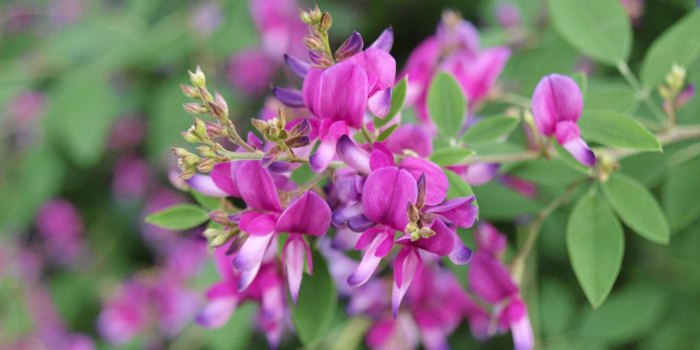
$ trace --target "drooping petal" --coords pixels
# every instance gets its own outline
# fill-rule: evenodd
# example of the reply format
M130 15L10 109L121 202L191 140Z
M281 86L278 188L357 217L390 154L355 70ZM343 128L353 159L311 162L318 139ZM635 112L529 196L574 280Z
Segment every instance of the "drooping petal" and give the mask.
M326 118L338 121L345 121L349 127L361 128L362 124L362 120L367 106L368 86L367 74L358 64L348 61L344 61L336 64L325 70L322 75L320 85L322 89L319 94L321 95L317 105L312 113L321 118Z
M358 215L362 215L363 209L361 203L357 203L355 204L346 206L346 207L336 211L332 213L331 218L331 222L334 227L340 229L348 227L349 220L353 217Z
M485 253L478 252L474 255L470 264L470 269L468 275L469 285L476 294L485 300L494 304L518 292L518 288L514 283L507 269L501 262Z
M583 109L583 98L580 89L574 80L568 77L557 74L552 74L542 78L536 87L533 94L532 101L532 110L536 125L540 132L547 136L552 136L555 132L555 126L558 122L567 121L577 122Z
M369 96L368 103L368 109L376 116L380 118L384 118L388 113L391 107L392 92L392 88L390 87L383 90L379 90Z
M392 292L392 306L393 318L397 317L400 304L413 279L419 275L422 269L422 260L416 249L411 247L403 247L397 256L394 263L394 280Z
M509 313L510 325L515 347L516 350L530 350L534 348L534 336L533 331L527 311L527 308L522 300L516 297L504 311Z
M440 43L444 47L457 47L465 50L469 53L478 53L480 45L480 40L478 32L472 23L466 20L461 20L457 23L449 23L441 22L437 28L436 35Z
M246 289L254 279L262 263L263 258L273 236L271 232L270 234L263 236L249 236L248 238L241 248L239 252L233 260L233 266L242 271L242 272L238 285L238 290L241 291Z
M389 27L384 30L380 36L368 47L387 51L385 52L390 52L393 45L394 39L394 35L393 28Z
M377 250L382 243L386 239L386 235L382 234L377 234L371 242L366 250L360 263L353 273L353 274L349 276L347 281L350 286L355 287L362 285L369 280L376 269L383 256L376 256Z
M412 241L410 235L405 235L395 241L399 244L420 248L429 252L442 256L447 256L452 252L455 246L455 236L453 231L447 227L443 221L435 218L430 228L436 233L432 237L424 238L420 238L416 241Z
M269 234L275 231L275 227L276 221L274 217L270 215L260 215L251 220L245 227L245 232L251 235L256 236L264 236Z
M459 236L456 231L452 231L454 238L454 245L452 250L448 256L453 263L457 265L464 265L470 262L473 255L472 250L466 246Z
M472 204L475 198L473 195L468 197L461 197L448 200L436 206L426 208L424 211L432 213L438 213L456 225L463 228L470 228L474 223L478 214L478 208Z
M240 193L236 185L235 176L240 162L225 162L223 163L219 163L214 166L210 172L210 175L215 185L230 196L236 197L240 197Z
M385 232L385 230L381 228L375 228L371 228L362 233L357 241L355 246L355 250L359 250L363 249L373 242L377 236L381 233Z
M353 56L361 52L364 45L363 40L360 34L355 31L351 35L341 46L335 53L336 59L340 61Z
M449 182L443 170L435 164L425 159L413 157L405 157L399 165L399 168L406 170L417 180L424 172L426 176L427 190L426 205L436 205L440 203L446 198L449 187Z
M403 231L408 223L408 217L406 209L408 201L416 202L417 194L417 187L416 182L412 175L407 171L398 169L394 167L383 167L372 172L366 182L363 191L363 197L362 201L366 216L371 220L375 222L381 223L397 230Z
M275 229L278 232L301 233L316 236L321 236L325 234L330 226L331 218L331 211L326 201L313 191L309 191L287 208L278 220Z
M256 209L281 212L282 209L274 182L270 174L262 165L260 161L244 161L239 167L236 177L238 186L241 196L248 206Z
M561 121L555 125L555 132L557 141L575 158L584 165L591 167L595 166L596 160L595 154L591 151L586 142L581 139L578 126L572 121Z
M370 164L370 154L353 142L349 136L343 135L338 139L337 146L337 153L339 158L348 165L360 172L367 174L371 173Z
M363 214L359 214L349 218L348 221L348 226L352 231L357 232L362 232L376 225L376 223L370 220Z
M200 326L204 328L219 328L226 324L237 307L238 305L238 299L234 297L230 297L226 298L218 298L211 300L199 314L195 318L195 322Z
M299 59L291 55L285 54L284 58L287 65L294 74L302 78L305 78L311 68L310 64Z
M383 144L394 154L403 154L403 150L410 150L416 152L421 157L429 157L433 151L432 141L429 134L422 128L411 124L404 124L397 128L392 134Z
M377 77L377 80L375 90L383 90L390 87L393 87L396 77L396 62L392 55L382 49L369 48L364 52L365 68L368 76L373 75Z
M230 195L222 189L217 186L210 175L196 174L186 181L188 185L198 192L205 195L213 197L226 197Z
M315 173L319 173L325 170L329 165L333 158L336 154L337 142L340 137L349 133L347 125L344 121L338 121L333 123L328 127L328 131L324 135L323 131L321 134L322 140L316 152L309 158L309 166ZM325 120L323 124L329 124Z
M303 274L305 256L306 251L304 242L300 235L292 234L287 241L284 248L285 266L285 271L288 281L290 291L295 307Z
M305 105L302 92L303 91L291 89L274 86L273 93L276 98L285 105L290 107L299 108L306 106Z

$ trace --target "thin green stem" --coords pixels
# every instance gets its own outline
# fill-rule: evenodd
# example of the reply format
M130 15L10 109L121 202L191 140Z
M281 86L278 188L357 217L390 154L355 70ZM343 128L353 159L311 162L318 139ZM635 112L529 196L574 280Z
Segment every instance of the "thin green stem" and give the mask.
M288 192L280 191L280 194L290 196L295 195L302 194L314 187L324 179L330 176L334 172L333 168L328 168L323 172L309 182L300 187L294 191Z
M635 91L637 99L645 103L659 121L667 124L667 117L663 111L650 99L650 92L645 88L642 85L631 71L629 67L626 62L622 61L618 63L617 67L620 73L623 77L630 85Z

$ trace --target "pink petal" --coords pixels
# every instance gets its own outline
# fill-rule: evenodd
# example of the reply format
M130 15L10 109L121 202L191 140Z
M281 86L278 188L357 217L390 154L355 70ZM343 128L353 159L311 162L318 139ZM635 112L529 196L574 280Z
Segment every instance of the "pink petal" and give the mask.
M374 93L369 97L368 102L368 109L376 116L380 118L384 118L388 113L391 107L392 92L392 88L390 87L383 90L379 90Z
M399 168L406 170L417 180L424 172L426 176L427 194L425 205L436 205L440 203L446 198L449 187L449 182L444 172L440 167L429 161L421 158L411 157L405 157L399 165Z
M488 302L495 304L508 297L513 295L518 292L518 288L514 283L507 269L501 262L485 253L478 252L474 255L470 264L470 269L468 275L469 285L476 294Z
M355 250L359 250L363 249L373 242L377 236L381 233L385 232L385 230L380 228L370 228L361 234L355 246Z
M241 163L239 162L226 162L224 163L219 163L214 166L210 172L211 177L216 186L225 192L230 196L236 197L240 197L240 192L239 192L235 182L235 175L237 170Z
M397 128L392 134L383 144L394 154L403 154L403 150L407 149L416 152L421 157L429 157L433 151L432 141L429 134L420 127L409 124L404 124Z
M380 49L368 48L364 53L366 75L375 75L377 78L377 88L383 90L394 86L396 78L396 61L388 52Z
M392 292L392 306L393 318L397 317L400 304L413 279L419 275L422 269L422 260L416 249L409 247L404 247L397 256L394 263L394 280Z
M596 162L595 154L591 151L587 144L580 137L580 132L578 127L573 121L563 121L555 124L556 136L557 141L576 159L584 165L592 168Z
M225 325L228 321L238 305L238 298L230 297L228 298L218 298L210 301L200 313L196 316L195 321L198 325L204 328L219 328Z
M382 257L376 255L378 247L382 244L385 239L385 235L379 234L374 239L366 250L360 263L352 275L349 276L347 281L350 286L357 287L365 283L369 280L376 269Z
M538 128L541 133L547 136L552 136L555 132L555 125L561 121L571 121L575 123L579 118L582 112L583 106L583 98L580 89L574 80L568 77L557 74L551 74L541 79L534 91L532 99L532 110L535 121Z
M394 167L384 167L374 171L368 178L363 189L363 197L362 201L366 216L371 220L375 222L381 223L397 230L403 231L408 223L407 205L409 201L415 203L417 196L417 185L415 180L407 170L400 170Z
M306 251L304 242L299 235L291 234L284 247L285 263L285 272L287 276L291 295L294 305L296 306L299 290L303 274L305 254Z
M310 68L304 80L302 92L304 102L309 111L320 118L322 117L317 114L319 106L321 95L321 90L322 88L321 83L322 77L324 70L316 68Z
M448 200L441 204L436 206L426 208L424 212L438 213L458 226L464 228L470 228L474 223L478 214L478 208L473 205L475 197L473 196L456 198Z
M274 234L271 233L263 236L258 236L250 235L239 251L233 260L233 264L236 269L244 271L257 270L260 266L265 253Z
M369 46L372 48L383 50L387 52L390 52L393 45L394 38L394 34L393 29L390 27L383 31L381 35Z
M301 78L305 78L311 68L310 64L299 59L291 55L285 54L284 57L286 63L292 72Z
M384 152L374 149L370 155L369 164L372 171L385 167L394 167L393 159L393 155L389 159Z
M241 197L249 207L262 210L281 212L282 209L274 182L271 175L262 165L260 161L243 161L237 170L236 177Z
M490 254L495 256L499 255L505 251L507 244L506 236L500 233L495 226L488 222L482 221L477 228L473 230L474 239L477 249L482 252Z
M352 141L349 136L343 135L338 139L337 146L337 153L339 158L348 165L360 172L367 174L371 173L370 164L370 156L367 152Z
M315 173L319 173L325 170L336 155L336 147L338 139L349 133L347 125L344 121L332 122L324 120L321 126L320 136L322 140L315 154L310 157L309 164L311 168Z
M321 236L325 234L330 226L331 216L331 211L326 201L313 191L309 191L287 208L278 220L274 231L281 232L298 233L307 234L315 236Z
M226 197L230 195L222 189L218 187L210 175L196 174L186 181L189 186L196 191L207 196L216 197Z
M338 121L345 121L349 127L361 128L364 115L367 104L368 89L367 80L367 75L363 69L357 64L347 61L343 61L332 66L324 71L321 78L321 83L322 89L319 93L318 105L312 113L321 118L326 118Z

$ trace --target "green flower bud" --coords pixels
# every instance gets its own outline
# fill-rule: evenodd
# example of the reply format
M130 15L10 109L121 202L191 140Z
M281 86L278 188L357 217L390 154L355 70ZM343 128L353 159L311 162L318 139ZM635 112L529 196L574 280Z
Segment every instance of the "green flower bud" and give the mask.
M192 72L188 70L191 82L197 88L205 86L206 82L206 80L205 76L200 67L201 66L197 66L196 71L197 72L193 73Z

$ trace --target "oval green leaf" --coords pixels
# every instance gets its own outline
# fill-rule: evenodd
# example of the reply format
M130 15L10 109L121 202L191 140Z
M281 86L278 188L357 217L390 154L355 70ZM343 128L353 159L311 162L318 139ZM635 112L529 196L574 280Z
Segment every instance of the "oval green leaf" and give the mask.
M454 139L458 134L463 124L467 108L467 102L464 94L459 84L452 76L445 72L441 72L436 75L430 86L427 98L427 104L429 113L432 119L435 123L439 132L443 135Z
M193 228L202 224L209 220L208 213L198 206L191 204L184 204L182 205L174 206L150 215L145 218L146 222L160 227L172 230L183 230Z
M613 112L605 111L590 111L583 113L578 123L583 138L587 140L594 141L608 146L637 149L651 151L661 151L661 145L654 135L640 123L630 117Z
M624 238L622 226L605 202L595 195L584 194L577 204L570 216L567 227L567 246L572 266L576 276L587 298L593 307L596 308L601 305L610 292L619 273L624 252Z
M379 128L385 125L390 121L401 111L404 106L407 88L407 76L400 81L396 84L392 90L391 102L391 106L389 111L387 115L383 118L374 117L374 124L375 128Z
M689 68L692 64L700 55L700 9L695 9L667 30L652 43L644 58L641 71L641 79L644 85L649 88L654 88L663 82L665 75L669 72L674 63L685 68Z
M440 166L457 164L464 161L475 153L472 149L458 148L443 148L435 151L430 157L430 161L431 161Z
M398 124L394 124L385 130L380 133L377 138L376 141L379 142L386 140L398 127L399 126Z
M338 301L338 293L334 283L329 273L325 260L315 252L313 255L313 275L305 275L302 281L296 306L290 306L292 313L292 319L299 337L303 345L307 348L314 348L324 335L332 320Z
M559 141L554 140L553 145L555 150L557 154L564 164L575 170L585 174L590 174L590 167L585 166L572 156L570 152L562 147L558 142Z
M469 145L475 145L491 143L509 135L515 128L519 122L518 118L507 116L494 116L482 118L478 123L468 128L462 140Z
M621 61L627 61L630 53L632 41L632 30L627 14L618 0L547 0L551 19L556 30L577 50L599 62L614 65Z
M634 92L631 88L624 86L614 86L595 90L590 92L584 99L584 104L586 111L598 110L615 111L613 112L626 113L635 110L639 102Z
M662 198L662 204L667 216L672 229L676 231L683 229L693 223L700 215L700 157L699 157L674 167L670 168L668 180L663 187Z
M648 191L646 187L631 177L620 173L614 173L602 186L607 199L622 221L634 231L653 242L667 244L670 237L670 229L667 220L654 196Z
M191 193L198 204L199 204L205 208L210 210L214 210L219 209L221 203L219 198L207 196L196 191L192 190Z

